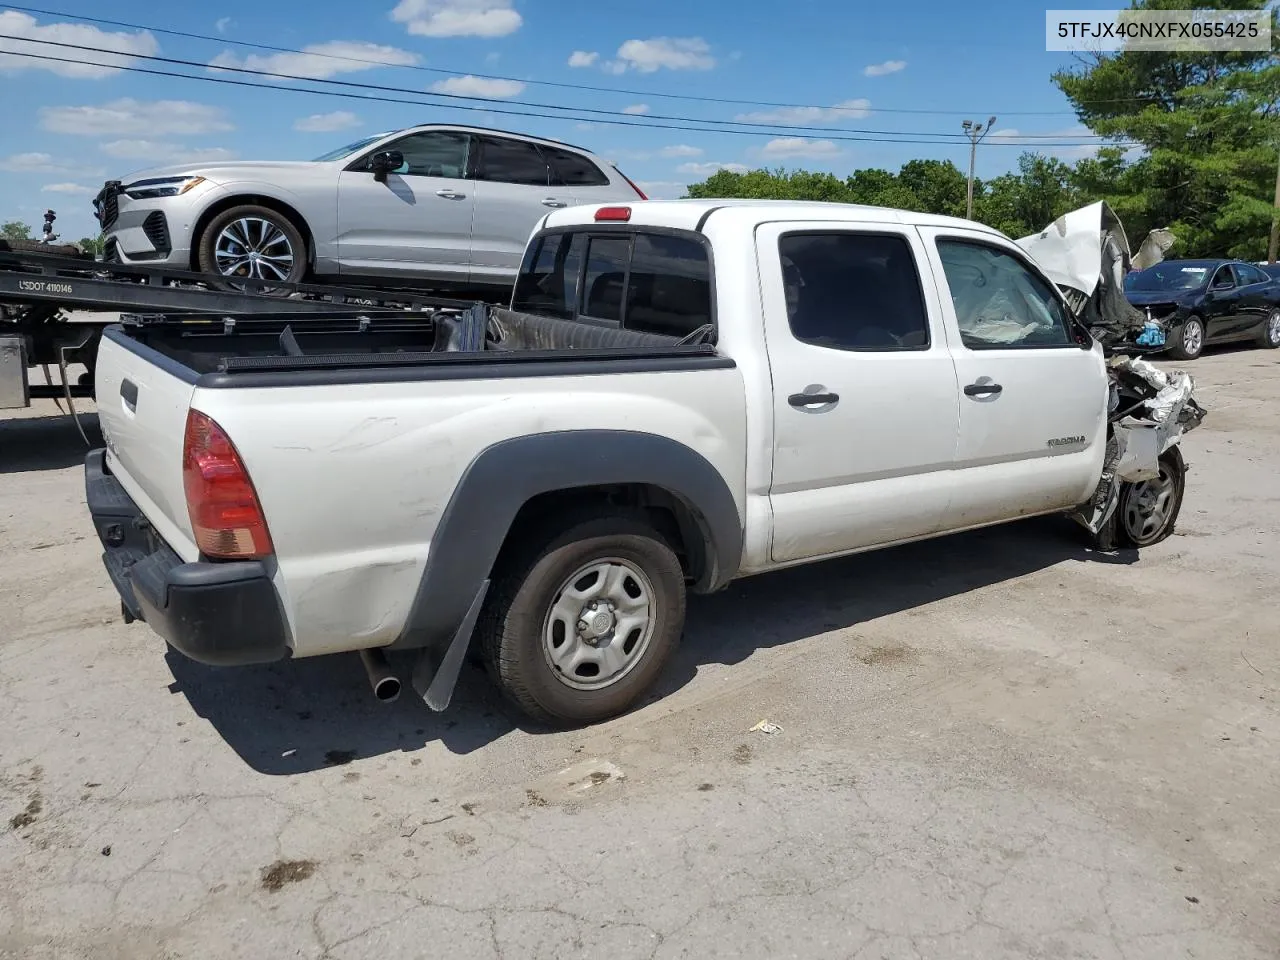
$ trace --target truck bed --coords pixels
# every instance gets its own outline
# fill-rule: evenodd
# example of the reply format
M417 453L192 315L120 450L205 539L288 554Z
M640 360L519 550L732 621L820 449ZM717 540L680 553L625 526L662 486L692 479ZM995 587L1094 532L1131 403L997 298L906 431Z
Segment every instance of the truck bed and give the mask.
M497 364L509 368L583 361L669 361L718 359L709 328L685 339L621 329L609 325L558 319L477 305L468 311L423 315L329 318L294 321L283 317L236 319L170 319L162 317L131 317L107 335L132 350L148 354L151 360L186 381L206 387L285 385L284 381L262 382L265 375L359 371L376 377L375 370L401 372L423 367L422 376L433 379L448 365L460 376L475 375L475 366Z

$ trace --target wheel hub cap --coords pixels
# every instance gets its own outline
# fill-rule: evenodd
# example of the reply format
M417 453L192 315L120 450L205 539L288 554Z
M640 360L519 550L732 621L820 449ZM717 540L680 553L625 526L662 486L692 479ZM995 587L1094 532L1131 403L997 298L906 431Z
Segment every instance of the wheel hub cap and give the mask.
M612 558L589 562L565 580L554 596L543 626L543 651L546 661L560 681L573 688L583 690L601 689L617 681L631 671L644 655L654 632L652 607L654 592L648 577L630 561Z

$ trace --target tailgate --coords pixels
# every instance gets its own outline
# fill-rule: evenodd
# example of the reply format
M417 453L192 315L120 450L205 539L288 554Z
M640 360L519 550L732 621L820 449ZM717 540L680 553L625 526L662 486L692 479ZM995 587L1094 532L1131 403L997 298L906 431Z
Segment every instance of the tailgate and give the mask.
M107 446L107 465L163 539L187 562L197 559L184 492L182 461L187 412L194 389L195 373L135 341L119 328L109 328L100 345L95 374L95 396L102 430Z

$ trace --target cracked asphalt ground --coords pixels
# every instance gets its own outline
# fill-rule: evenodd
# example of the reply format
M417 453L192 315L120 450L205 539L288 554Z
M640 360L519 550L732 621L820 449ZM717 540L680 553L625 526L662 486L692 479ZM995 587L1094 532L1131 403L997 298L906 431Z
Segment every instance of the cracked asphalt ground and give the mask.
M1056 958L1275 958L1280 950L1280 750L1277 570L1280 557L1280 356L1244 350L1213 353L1192 366L1211 417L1184 445L1193 467L1179 536L1141 555L1093 556L1069 524L1045 519L761 578L693 604L684 645L658 700L609 725L558 734L523 727L472 668L448 713L436 716L408 697L387 708L372 701L355 655L259 669L212 671L167 654L145 625L123 625L82 503L80 438L49 404L0 423L0 942L2 958L141 960L410 957L489 958ZM767 717L781 732L748 732Z

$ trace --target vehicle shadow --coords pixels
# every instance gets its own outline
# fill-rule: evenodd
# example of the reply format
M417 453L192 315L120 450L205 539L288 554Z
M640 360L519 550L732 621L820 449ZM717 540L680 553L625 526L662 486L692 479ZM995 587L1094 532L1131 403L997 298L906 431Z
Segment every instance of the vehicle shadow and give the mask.
M1049 517L750 578L714 596L691 598L683 645L648 702L670 694L695 681L701 664L742 662L758 649L784 645L1030 574L1068 560L1120 564L1136 562L1136 551L1102 555L1085 547L1085 537L1067 521ZM441 715L429 711L407 684L400 700L388 706L373 699L357 655L349 654L254 667L223 669L203 667L170 650L167 661L175 679L171 691L182 694L250 768L269 775L289 775L394 752L412 752L435 740L457 755L473 752L518 728L534 735L549 732L525 719L503 701L481 668L467 664L449 709ZM413 653L394 654L392 665L403 679L409 677Z
M82 464L90 448L81 436L71 414L0 419L0 475L24 472L58 470ZM82 413L78 417L92 447L103 446L103 441L96 413Z

